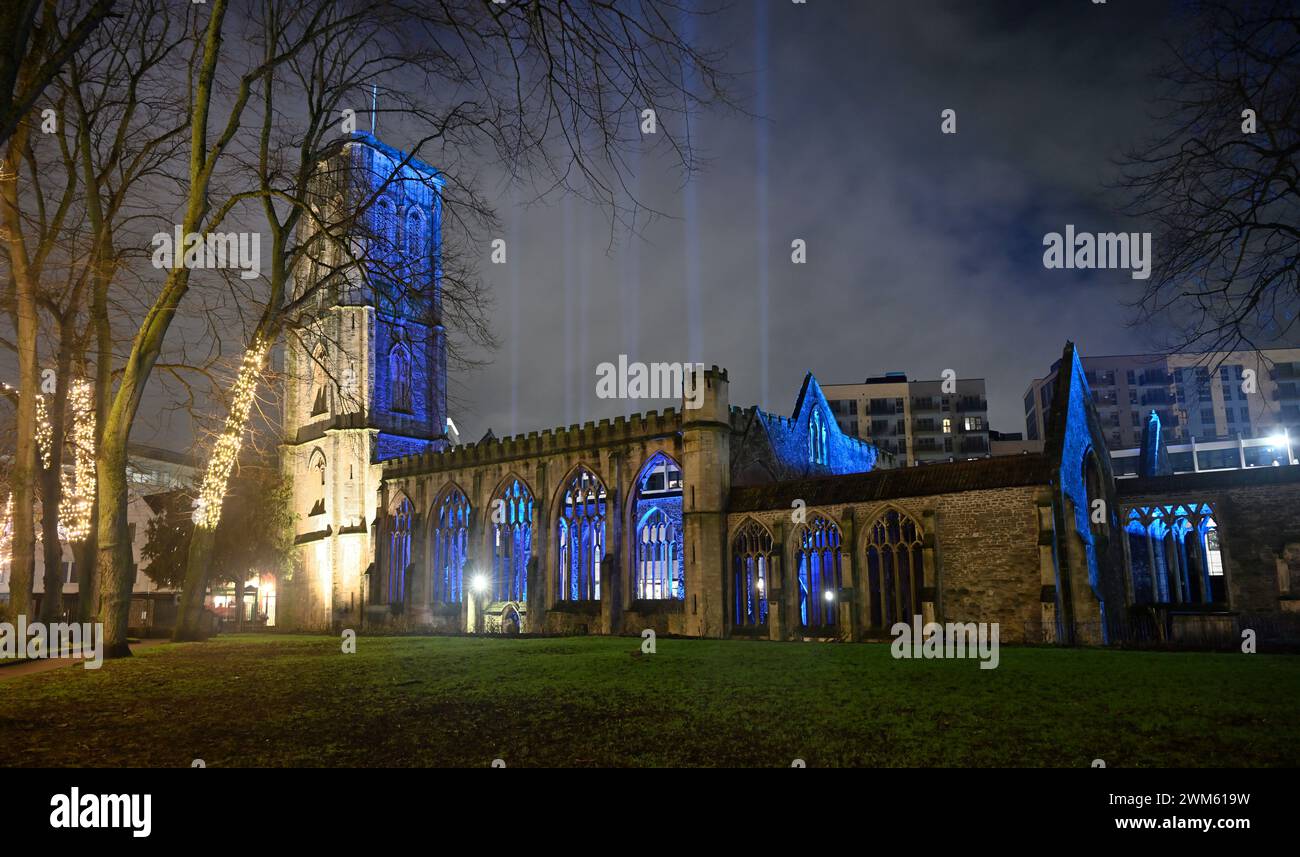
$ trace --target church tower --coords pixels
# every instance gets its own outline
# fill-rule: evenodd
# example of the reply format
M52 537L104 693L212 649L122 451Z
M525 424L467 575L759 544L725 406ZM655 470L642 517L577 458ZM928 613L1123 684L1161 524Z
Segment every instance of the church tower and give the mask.
M439 268L442 179L433 168L387 146L368 134L355 133L339 141L322 161L311 188L311 213L303 217L297 240L308 250L296 270L293 298L296 315L286 332L282 466L292 481L295 518L295 554L292 575L281 583L277 609L278 624L292 628L326 630L360 621L375 579L371 570L382 461L446 447L446 344L441 319Z

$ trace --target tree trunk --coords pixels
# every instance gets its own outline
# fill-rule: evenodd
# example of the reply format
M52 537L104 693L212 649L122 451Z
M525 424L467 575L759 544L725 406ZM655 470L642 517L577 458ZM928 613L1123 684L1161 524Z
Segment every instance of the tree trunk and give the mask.
M99 513L97 521L97 567L99 606L99 621L103 623L105 658L129 657L128 632L130 600L135 576L133 567L127 515L127 501L125 439L106 426L97 467L97 480L99 488ZM110 417L110 424L115 423L115 417Z
M129 434L145 388L179 304L188 290L190 269L183 266L170 271L159 294L143 319L121 372L121 380L103 421L98 467L99 502L97 575L102 607L106 657L130 656L127 638L130 598L135 576L128 533L125 464ZM216 155L208 156L208 116L222 39L221 30L227 8L227 0L214 0L206 27L200 68L191 103L191 144L186 211L181 223L182 233L200 232L207 207L207 192ZM214 149L219 153L238 129L237 122L230 121ZM247 100L247 87L242 87L233 112L237 117Z
M65 321L61 328L60 344L56 369L56 389L48 411L50 427L50 441L49 466L41 471L42 531L44 570L44 590L39 619L47 624L61 619L63 614L63 589L65 581L63 570L63 553L59 527L62 498L63 454L67 424L65 417L68 399L71 364L69 324Z
M206 635L202 620L204 599L206 592L212 547L214 543L215 530L209 527L196 525L193 532L187 558L186 574L182 589L180 615L172 638L177 641L191 641L204 639Z
M242 575L235 575L234 587L237 610L235 621L235 632L238 633L243 630L244 616L244 583Z
M62 598L64 581L62 547L59 534L60 463L57 456L52 454L50 468L41 473L42 492L42 536L44 569L43 574L44 592L39 613L40 621L47 623L58 621L62 615Z
M36 397L39 393L39 374L37 345L38 317L35 276L30 267L18 201L18 177L21 166L21 154L29 134L29 125L24 121L9 140L0 177L0 202L5 230L8 234L10 273L14 291L14 320L18 361L18 398L16 412L15 458L12 473L13 526L10 586L10 612L13 617L31 616L35 570L35 532L34 509L38 462L36 434Z
M77 576L78 590L78 608L76 620L81 623L91 622L98 613L97 595L95 591L96 576L94 572L97 551L96 534L93 526L86 539L73 545L74 564ZM92 512L92 521L97 520L97 515Z

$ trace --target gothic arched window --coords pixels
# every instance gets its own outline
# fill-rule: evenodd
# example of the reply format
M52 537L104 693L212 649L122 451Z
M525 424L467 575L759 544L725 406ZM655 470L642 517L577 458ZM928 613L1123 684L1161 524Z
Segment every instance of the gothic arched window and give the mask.
M333 387L328 370L328 350L322 345L316 349L311 360L311 377L310 388L313 402L311 416L313 417L333 413Z
M391 410L405 412L412 412L412 397L411 356L408 347L402 342L398 342L389 352L390 406Z
M413 508L409 500L403 497L392 513L390 520L388 563L388 603L393 604L400 604L404 602L406 593L406 572L411 560L411 531Z
M814 408L810 417L809 426L809 459L811 463L824 466L827 462L827 429L823 418L819 409Z
M798 573L801 623L806 627L813 628L835 624L835 600L842 582L841 571L841 535L838 526L819 514L801 529L796 562Z
M423 258L423 221L418 211L413 208L407 213L404 238L407 261L411 271L418 274L424 269Z
M309 517L325 514L326 480L326 459L321 449L314 449L310 456L308 465L312 505L308 513Z
M460 603L463 598L464 571L468 556L468 538L470 523L471 507L464 493L453 486L444 492L440 500L435 503L432 519L433 533L432 602L446 604Z
M607 504L606 488L596 475L585 468L580 468L565 487L557 527L558 568L557 595L559 600L580 601L600 599L601 566L604 554Z
M1095 535L1108 535L1111 518L1106 502L1102 486L1103 478L1099 459L1094 450L1090 450L1085 457L1083 463L1083 478L1087 507L1086 513Z
M1125 517L1130 549L1128 559L1134 597L1137 603L1177 604L1182 603L1208 603L1227 599L1219 532L1214 510L1208 503L1183 504L1132 508Z
M732 541L732 563L733 623L737 626L754 626L766 624L768 620L768 591L772 555L774 548L772 534L756 521L750 520L742 526Z
M870 591L871 625L877 628L888 628L897 622L911 623L913 616L921 614L921 589L924 580L923 561L923 539L921 529L911 517L894 510L888 510L872 524L867 539L866 555L868 586Z
M392 205L388 199L380 197L375 204L374 230L376 249L373 261L383 262L391 258L396 247L397 237L397 219Z
M677 571L681 567L680 544L677 527L662 509L651 508L641 520L637 528L635 597L639 600L661 600L682 597L677 594L681 579Z
M634 499L634 535L633 592L636 600L680 600L685 598L685 584L682 527L682 476L680 466L665 453L656 453L643 467L637 480Z
M494 601L525 601L527 597L527 572L533 537L533 495L519 479L513 479L494 500L492 506L492 532Z

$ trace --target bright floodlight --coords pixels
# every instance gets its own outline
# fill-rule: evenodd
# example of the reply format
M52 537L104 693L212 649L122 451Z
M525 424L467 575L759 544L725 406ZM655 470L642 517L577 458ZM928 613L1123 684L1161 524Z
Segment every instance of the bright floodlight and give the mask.
M765 584L763 578L758 578L756 582L756 588L761 592L764 588Z
M1287 435L1277 434L1278 435L1273 435L1266 438L1266 443L1270 446L1275 446L1282 447L1286 446L1288 439Z
M474 592L480 594L486 591L488 587L488 581L485 575L479 574L472 577L471 586Z
M829 602L834 600L835 596L833 591L827 590L825 593L825 600Z

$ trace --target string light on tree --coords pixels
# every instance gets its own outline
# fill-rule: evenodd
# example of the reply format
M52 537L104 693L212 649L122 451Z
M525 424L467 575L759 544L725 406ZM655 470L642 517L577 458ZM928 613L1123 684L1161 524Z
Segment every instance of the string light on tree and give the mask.
M260 378L262 364L266 350L266 343L260 340L245 353L234 388L231 408L222 432L214 446L194 510L194 522L197 527L215 529L220 519L222 505L232 471L237 460Z
M13 530L13 498L11 492L7 497L3 515L3 519L0 523L0 562L8 567L11 562L11 554Z
M96 429L95 415L90 382L83 379L74 382L69 396L73 427L71 442L73 446L74 466L72 474L64 472L60 524L61 537L70 542L81 542L89 535L96 489L95 452L94 441Z
M37 393L35 402L36 406L36 439L43 468L48 470L51 466L52 456L52 450L53 428L50 422L44 394Z

